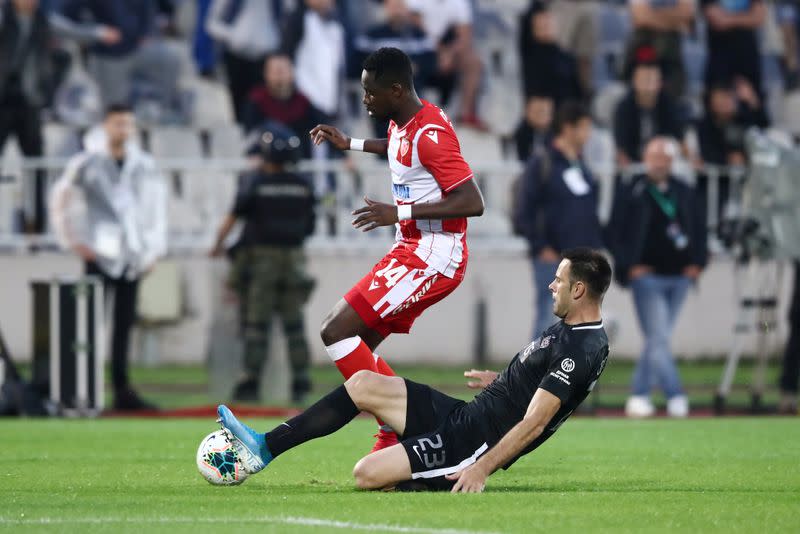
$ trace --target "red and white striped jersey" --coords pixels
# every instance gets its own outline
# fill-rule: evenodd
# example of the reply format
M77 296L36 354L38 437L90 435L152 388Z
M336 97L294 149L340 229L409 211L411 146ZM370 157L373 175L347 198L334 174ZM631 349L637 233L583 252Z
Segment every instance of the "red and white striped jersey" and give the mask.
M423 99L423 108L402 127L390 120L388 132L388 159L392 177L393 197L396 205L435 202L445 197L448 193L473 177L471 169L462 156L459 143L452 125L443 111ZM448 278L463 279L468 253L466 241L467 218L456 218L443 220L405 220L397 223L396 242L395 247L405 247L412 251L429 266Z

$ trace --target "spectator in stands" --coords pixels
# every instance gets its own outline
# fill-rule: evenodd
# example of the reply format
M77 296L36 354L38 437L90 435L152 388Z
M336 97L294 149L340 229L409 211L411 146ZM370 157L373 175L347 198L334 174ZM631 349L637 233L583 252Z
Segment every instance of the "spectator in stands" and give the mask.
M358 55L356 64L360 67L366 57L371 53L382 47L392 47L400 49L408 55L411 60L414 71L414 84L418 92L424 90L426 83L436 70L437 57L435 48L431 40L420 27L416 25L407 4L406 0L383 0L384 22L367 29L364 34L356 38L355 45Z
M781 398L778 407L779 413L796 415L798 411L798 390L800 386L800 262L794 261L794 268L795 272L794 289L789 314L789 336L785 350L780 381Z
M554 103L552 97L545 95L533 95L527 99L524 116L513 135L518 159L523 162L527 161L534 154L540 154L548 148L552 141L552 128Z
M594 0L550 0L549 7L557 21L558 30L556 38L561 49L572 55L576 60L582 95L588 95L593 94L593 64L595 56L598 52L597 21L599 14L599 7L602 2ZM533 0L532 4L538 1Z
M769 124L760 99L754 88L744 78L738 78L735 83L717 82L710 87L705 98L705 113L698 126L697 130L701 157L704 162L716 165L742 165L746 163L744 147L744 137L746 129L752 126L765 127Z
M42 122L41 111L51 100L55 89L54 66L52 60L51 30L47 16L37 0L13 0L0 5L0 154L10 136L15 136L22 153L27 157L40 157L43 153ZM27 231L42 232L45 228L45 215L44 202L46 179L44 171L37 171L33 189L35 204L33 213L27 214L25 225Z
M582 91L575 59L571 54L560 47L557 42L558 29L553 15L546 4L535 1L521 17L518 43L523 73L523 88L525 96L540 94L550 95L554 100L557 109L564 100L581 100L584 95Z
M706 86L721 80L730 80L736 77L744 77L755 90L760 99L764 94L762 86L760 46L757 32L764 24L767 11L764 0L701 0L703 11L707 20L707 31L708 55L706 63Z
M705 220L691 188L670 174L673 157L678 153L677 142L664 137L655 137L647 144L644 155L645 173L635 177L630 186L616 194L609 229L609 244L615 259L615 275L619 283L632 289L635 306L645 343L633 375L632 392L624 408L629 417L647 417L653 415L654 408L650 398L651 390L656 384L660 385L667 399L667 411L670 416L681 417L688 415L689 405L671 352L670 343L677 316L690 287L698 278L706 262Z
M197 3L195 26L192 39L192 55L198 72L201 77L212 78L217 60L217 56L214 45L214 41L206 28L207 24L208 16L211 6L213 0L198 0Z
M745 131L752 126L767 127L768 121L760 99L750 84L744 78L739 78L735 83L719 82L712 85L705 95L705 113L697 127L697 132L701 159L706 169L697 176L698 195L707 201L710 164L718 167L715 171L718 178L718 193L715 202L717 206L716 214L717 220L722 220L726 214L726 207L730 194L730 173L728 167L742 167L746 164L745 143Z
M88 15L97 26L94 32L108 27L119 36L118 41L111 43L107 41L95 43L89 50L89 71L99 87L104 106L114 103L133 103L134 80L143 79L148 82L161 108L160 120L180 120L175 111L181 106L178 85L181 64L179 53L168 45L156 34L156 5L154 0L143 0L136 2L127 2L100 0L61 0L60 13L74 22L80 22Z
M536 313L533 336L537 337L556 320L552 313L552 296L548 288L554 277L563 250L584 246L595 248L602 248L601 229L597 214L598 200L598 186L588 168L581 159L581 151L591 132L592 122L588 112L580 103L567 101L558 109L553 130L555 134L553 142L539 155L535 154L529 160L521 179L520 190L513 214L515 230L527 239L531 256L536 294Z
M483 67L473 43L473 12L469 0L407 0L408 5L415 17L416 23L429 36L437 51L437 71L431 83L441 90L440 106L445 107L449 100L450 92L457 79L460 87L460 109L456 119L460 124L484 131L488 130L487 125L479 118L477 108L478 93Z
M800 19L800 9L795 1L784 0L777 2L776 15L778 24L783 40L784 53L783 60L784 77L786 82L786 90L792 90L797 88L800 84L800 43L798 40L798 22Z
M244 108L242 117L245 130L249 132L260 130L267 121L279 122L294 131L303 133L299 136L301 143L301 158L306 159L311 158L311 148L310 137L306 133L323 119L323 114L315 108L304 94L296 88L294 76L294 68L289 57L279 53L268 56L264 64L264 84L251 90Z
M688 32L693 21L696 9L695 0L628 0L633 27L628 43L625 65L626 79L636 64L636 53L644 46L651 47L654 51L663 76L665 91L674 99L680 99L685 95L686 77L682 54L682 42L684 34Z
M359 68L368 55L382 47L392 47L400 49L408 55L411 60L414 73L414 85L418 92L423 91L426 85L435 72L437 61L436 51L432 42L420 27L416 25L405 0L383 0L385 22L370 28L355 40L356 60ZM377 138L385 138L388 127L388 120L384 121L373 120L373 124Z
M646 46L640 48L636 53L630 88L627 94L618 104L614 114L613 131L617 152L616 156L618 167L624 169L631 164L641 161L644 148L654 136L667 136L679 139L683 138L685 126L675 100L663 90L661 69L657 60L655 51L652 47Z
M277 50L281 42L280 28L282 13L282 2L278 0L214 0L211 5L206 24L209 34L223 46L222 59L225 67L232 106L237 123L243 124L243 110L249 94L251 90L261 84L264 61L267 55Z
M106 292L114 295L111 360L115 410L153 409L153 405L143 400L130 385L128 370L129 335L136 319L136 300L139 281L151 271L156 263L167 251L167 184L150 157L132 143L136 123L131 108L123 105L109 107L101 129L86 137L86 150L71 158L53 190L51 201L51 215L55 231L62 245L71 249L84 261L86 274L102 277ZM83 213L79 221L75 219L75 213Z
M332 118L338 115L340 104L342 82L344 73L345 41L344 29L341 23L333 0L306 0L290 15L284 31L281 51L295 60L297 88L307 96L311 103L328 117Z

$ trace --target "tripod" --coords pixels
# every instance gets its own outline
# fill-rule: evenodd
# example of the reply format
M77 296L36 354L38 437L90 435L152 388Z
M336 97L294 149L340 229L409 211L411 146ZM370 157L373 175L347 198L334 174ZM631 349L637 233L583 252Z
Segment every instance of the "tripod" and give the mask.
M747 338L752 331L757 332L756 364L753 373L751 387L751 411L755 413L763 411L762 401L766 379L766 367L776 331L778 298L782 283L783 265L780 261L750 258L737 262L735 267L734 278L735 299L738 307L737 317L734 327L732 344L714 402L715 413L723 414L726 408L726 404L744 348Z

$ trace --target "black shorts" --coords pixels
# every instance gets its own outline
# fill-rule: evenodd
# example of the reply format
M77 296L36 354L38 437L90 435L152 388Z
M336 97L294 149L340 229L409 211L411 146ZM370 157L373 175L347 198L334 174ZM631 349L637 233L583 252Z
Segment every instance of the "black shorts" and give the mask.
M465 402L446 395L426 385L420 384L406 379L407 401L406 428L401 442L409 458L413 480L424 485L425 489L438 490L450 490L454 483L446 479L445 475L452 474L472 464L491 447L480 424L462 410Z

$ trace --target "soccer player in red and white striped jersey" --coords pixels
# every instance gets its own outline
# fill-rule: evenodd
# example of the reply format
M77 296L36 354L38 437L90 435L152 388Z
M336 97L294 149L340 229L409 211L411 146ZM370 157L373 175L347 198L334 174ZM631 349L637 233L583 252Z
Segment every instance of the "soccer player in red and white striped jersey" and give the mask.
M468 255L466 239L467 217L480 216L484 208L483 200L470 168L462 156L459 143L451 123L442 110L418 97L414 88L411 62L406 54L395 48L380 48L365 60L361 79L365 94L363 102L370 116L390 121L386 139L355 140L330 125L319 125L310 132L314 143L328 142L340 149L370 152L387 156L391 173L394 204L381 203L365 198L366 206L355 210L353 225L364 231L393 224L397 226L396 241L389 253L336 304L322 324L321 336L327 351L345 378L362 369L394 376L392 368L372 352L389 333L408 333L414 321L426 308L447 296L459 285L464 276ZM395 433L383 425L373 451L398 442Z

